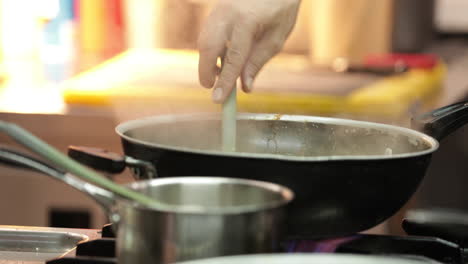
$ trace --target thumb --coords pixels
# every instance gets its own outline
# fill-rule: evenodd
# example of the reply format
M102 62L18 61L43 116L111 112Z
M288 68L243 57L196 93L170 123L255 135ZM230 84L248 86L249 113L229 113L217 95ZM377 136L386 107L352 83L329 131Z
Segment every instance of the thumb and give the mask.
M284 42L282 38L275 36L272 34L267 34L258 42L253 46L249 57L245 65L241 76L242 86L242 90L247 93L252 91L253 82L260 71L269 60L281 51Z

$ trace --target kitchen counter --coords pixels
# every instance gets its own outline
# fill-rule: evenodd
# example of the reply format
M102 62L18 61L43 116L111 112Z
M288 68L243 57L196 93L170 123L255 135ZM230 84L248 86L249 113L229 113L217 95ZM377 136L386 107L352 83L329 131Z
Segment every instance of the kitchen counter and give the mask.
M430 70L419 70L415 69L403 74L383 77L372 74L358 73L336 73L322 69L312 68L305 56L281 54L270 62L261 73L255 83L255 90L250 94L238 93L238 110L244 112L295 114L349 117L362 119L385 120L392 121L407 116L410 109L416 104L428 108L440 92L446 66L442 63ZM199 87L197 74L198 56L195 52L163 50L130 50L117 57L64 83L64 99L70 106L81 105L112 108L119 119L126 119L157 114L201 111L206 112L219 111L219 105L212 104L210 100L210 91Z

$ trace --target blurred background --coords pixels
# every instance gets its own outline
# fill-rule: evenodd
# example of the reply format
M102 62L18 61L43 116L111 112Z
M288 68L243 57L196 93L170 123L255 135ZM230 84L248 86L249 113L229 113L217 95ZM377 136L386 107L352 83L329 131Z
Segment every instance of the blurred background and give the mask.
M115 125L126 120L157 114L219 111L219 106L211 103L209 90L199 88L197 75L198 55L196 49L197 37L203 22L216 0L0 0L0 115L2 119L18 123L63 151L71 144L101 147L120 153L120 142L114 131ZM268 64L255 82L255 90L250 96L239 92L239 110L243 112L261 112L342 117L408 126L411 116L433 108L464 100L468 90L468 1L460 0L302 0L298 22L283 51ZM106 222L104 215L92 200L57 182L33 173L0 167L0 224L97 228ZM468 151L467 133L463 128L447 139L435 157L427 176L417 195L401 212L379 228L378 232L400 233L400 221L407 209L417 207L447 207L468 210L468 199L465 194ZM130 182L129 172L114 178L118 182ZM2 144L14 144L2 136Z

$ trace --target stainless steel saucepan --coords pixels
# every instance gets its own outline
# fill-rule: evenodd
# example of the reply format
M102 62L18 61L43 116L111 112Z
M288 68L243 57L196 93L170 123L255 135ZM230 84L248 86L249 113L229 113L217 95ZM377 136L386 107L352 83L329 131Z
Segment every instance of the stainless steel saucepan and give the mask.
M117 257L120 264L170 263L178 261L218 256L266 252L271 252L275 250L283 236L284 208L293 198L293 193L288 189L276 184L250 180L210 177L177 177L142 181L127 185L130 189L159 202L151 208L146 207L118 196L114 193L82 180L72 174L64 172L30 156L10 149L0 148L0 163L34 170L49 175L94 198L106 211L117 228Z

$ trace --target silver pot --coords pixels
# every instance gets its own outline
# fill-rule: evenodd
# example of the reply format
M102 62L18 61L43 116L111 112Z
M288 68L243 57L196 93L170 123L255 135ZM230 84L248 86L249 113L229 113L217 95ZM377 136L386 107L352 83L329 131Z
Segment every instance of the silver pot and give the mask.
M118 222L117 243L117 252L119 263L170 263L176 261L218 256L274 251L284 233L282 228L284 216L283 206L293 198L292 192L286 188L270 183L238 179L222 178L182 177L160 179L134 183L130 187L172 207L170 210L156 210L139 207L124 201L118 201L116 211L121 218Z
M45 173L93 197L107 212L117 228L117 255L119 264L152 263L169 263L180 261L219 256L266 252L273 252L283 235L284 206L294 198L292 191L279 185L258 181L229 178L207 177L180 177L157 179L137 182L127 186L150 197L162 204L161 208L148 208L118 197L113 193L84 181L68 173L62 172L27 155L10 150L0 148L0 163L24 167Z

